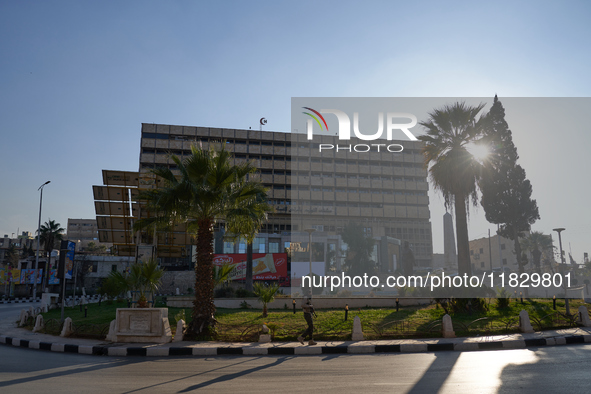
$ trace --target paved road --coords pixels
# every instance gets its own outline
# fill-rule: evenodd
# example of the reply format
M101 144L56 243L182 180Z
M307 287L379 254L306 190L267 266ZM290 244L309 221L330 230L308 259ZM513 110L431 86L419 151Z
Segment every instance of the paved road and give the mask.
M36 302L32 303L27 302L27 303L4 304L0 304L0 320L11 317L14 317L14 321L18 320L21 310L24 309L28 310L30 306L37 307L41 306L40 302Z
M0 345L0 393L184 393L196 391L223 393L307 393L311 391L345 393L385 392L436 393L485 393L492 392L515 393L542 393L551 392L588 393L591 389L591 345L578 345L547 347L537 349L509 350L478 352L444 352L413 354L361 355L288 356L187 358L175 357L162 358L108 357L55 353Z

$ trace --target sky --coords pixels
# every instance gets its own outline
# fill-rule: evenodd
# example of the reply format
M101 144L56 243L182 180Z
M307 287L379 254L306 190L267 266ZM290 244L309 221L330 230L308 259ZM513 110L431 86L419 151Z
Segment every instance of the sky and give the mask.
M50 179L43 193L42 223L52 218L66 227L68 218L94 218L92 186L102 184L102 169L137 171L138 167L141 122L227 128L256 128L261 117L268 118L267 130L290 131L290 102L292 97L489 97L498 94L501 100L516 97L590 97L591 89L588 66L591 62L589 46L591 4L584 1L501 1L477 3L468 1L363 1L248 1L124 1L81 2L77 1L0 1L0 236L25 231L36 232L39 210L39 186ZM532 228L547 234L555 227L566 227L562 242L578 261L590 250L588 160L589 133L582 127L567 131L559 126L537 139L517 120L512 125L509 108L505 105L522 165L533 185L533 197L539 201L541 219ZM442 229L443 200L430 188L434 252L443 252ZM483 209L471 210L470 239L485 237L495 227L484 220ZM589 100L582 99L577 114L588 114Z

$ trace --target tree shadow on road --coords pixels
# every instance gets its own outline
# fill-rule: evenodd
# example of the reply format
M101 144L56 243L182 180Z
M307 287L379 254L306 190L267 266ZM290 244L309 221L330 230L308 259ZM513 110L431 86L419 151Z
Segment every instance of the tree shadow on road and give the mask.
M449 376L457 361L461 354L461 352L434 352L435 359L424 373L421 378L408 393L413 394L434 393L439 391Z
M294 357L282 357L275 360L275 362L260 366L255 367L245 370L234 373L223 375L205 382L200 383L186 388L186 389L179 391L179 393L184 393L189 392L203 388L218 383L229 381L234 379L243 377L248 374L258 372L270 368L277 366L288 360Z

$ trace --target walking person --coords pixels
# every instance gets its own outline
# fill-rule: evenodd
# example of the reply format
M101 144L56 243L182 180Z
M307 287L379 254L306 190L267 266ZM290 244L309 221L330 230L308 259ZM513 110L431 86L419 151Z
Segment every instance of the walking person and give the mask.
M307 336L311 337L308 343L310 345L314 345L318 344L313 340L313 333L314 329L313 322L313 316L317 317L314 309L311 303L311 298L306 296L306 303L302 304L302 308L304 313L304 317L308 325L307 329L298 337L298 341L303 345Z

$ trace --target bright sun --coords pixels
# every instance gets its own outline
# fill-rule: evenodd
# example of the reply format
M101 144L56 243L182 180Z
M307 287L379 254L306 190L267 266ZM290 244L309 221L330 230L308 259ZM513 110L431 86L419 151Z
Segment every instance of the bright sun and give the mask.
M487 159L490 153L490 151L488 147L484 145L480 144L471 144L468 148L468 150L474 157L477 161L482 162Z

